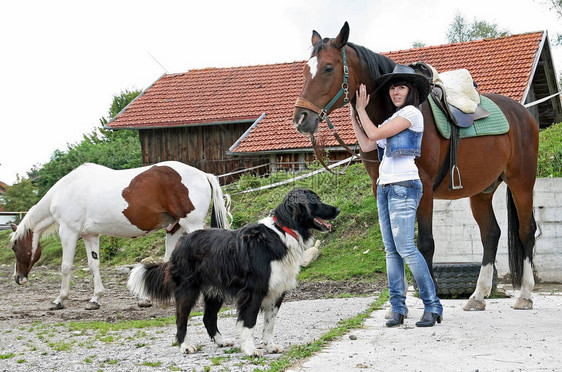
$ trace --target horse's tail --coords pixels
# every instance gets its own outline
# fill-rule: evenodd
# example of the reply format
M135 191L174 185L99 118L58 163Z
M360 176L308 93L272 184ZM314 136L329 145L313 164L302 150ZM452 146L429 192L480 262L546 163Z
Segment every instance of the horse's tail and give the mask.
M520 225L517 211L510 188L506 187L507 199L508 235L508 250L509 262L512 284L514 288L520 288L522 283L524 259L524 248L519 235L519 231ZM535 225L534 217L532 215L532 224ZM532 265L532 256L529 259Z
M169 262L164 262L160 263L148 263L136 265L130 273L127 285L131 293L140 299L151 300L158 302L165 303L169 302L173 295L175 288L175 284L167 273L168 269L170 266Z
M230 227L230 223L232 216L230 212L230 197L228 194L224 195L218 179L215 175L207 173L206 172L206 176L210 185L212 189L212 200L213 204L211 220L211 226L214 227L224 228L228 229ZM224 202L226 197L226 203Z

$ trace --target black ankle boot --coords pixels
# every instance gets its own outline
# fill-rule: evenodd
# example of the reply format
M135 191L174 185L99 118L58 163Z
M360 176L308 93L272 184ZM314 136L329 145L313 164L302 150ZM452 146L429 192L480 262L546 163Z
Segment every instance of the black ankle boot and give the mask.
M402 314L395 312L391 312L389 319L386 323L386 326L389 327L394 327L403 324L404 320L404 316Z
M435 322L440 323L441 323L442 318L439 314L429 312L425 312L420 320L414 324L418 327L431 327L435 325Z

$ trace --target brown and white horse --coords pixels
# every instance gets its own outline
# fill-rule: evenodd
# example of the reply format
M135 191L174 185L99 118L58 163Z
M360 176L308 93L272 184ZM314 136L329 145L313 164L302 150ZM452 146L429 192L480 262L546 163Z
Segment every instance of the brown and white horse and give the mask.
M40 237L58 230L62 245L62 279L60 295L54 300L52 309L62 309L64 301L69 295L71 272L78 238L84 239L88 261L94 280L94 294L87 308L96 309L100 307L99 300L104 291L99 268L99 235L106 235L114 237L131 238L142 236L160 229L166 229L165 260L169 258L177 242L182 234L202 229L212 200L214 216L218 227L229 228L228 213L217 177L180 162L169 161L135 169L115 170L96 164L83 164L58 181L26 215L19 226L12 225L13 232L11 240L16 259L14 276L17 284L25 284L30 271L41 255Z
M434 189L434 181L448 151L449 141L438 134L428 101L420 105L424 120L424 131L421 156L416 161L423 186L423 196L417 211L418 232L418 247L432 272L434 248L432 225L433 199L451 199L469 198L473 215L480 229L483 248L482 266L475 291L465 306L465 310L483 310L485 306L484 298L490 294L500 231L492 206L492 196L501 182L507 183L508 229L508 243L509 265L514 286L520 288L519 297L514 305L514 309L532 309L531 293L534 286L534 280L532 267L536 225L533 213L533 188L536 176L538 149L538 126L529 111L519 103L507 97L496 94L484 94L501 109L509 124L509 132L501 135L476 137L460 141L458 148L458 166L462 171L464 189L448 190L450 174ZM379 76L392 72L395 62L362 46L348 43L349 27L346 22L336 37L323 39L315 30L311 39L313 51L311 57L303 71L305 80L302 92L296 103L293 118L295 126L300 133L312 134L317 131L319 123L334 109L348 102L354 104L356 88L363 82L372 96L366 111L375 124L381 123L392 114L383 103L382 97L389 92L381 92L374 83ZM376 182L380 173L376 151L360 154L366 170L372 180L373 190L376 197Z

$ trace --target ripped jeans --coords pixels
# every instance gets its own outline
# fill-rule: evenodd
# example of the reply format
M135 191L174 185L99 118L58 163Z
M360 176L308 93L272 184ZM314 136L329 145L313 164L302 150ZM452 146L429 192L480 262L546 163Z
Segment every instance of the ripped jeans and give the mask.
M406 304L404 273L404 262L408 265L418 285L420 297L424 304L426 311L442 315L443 308L436 294L435 286L424 258L415 245L414 236L416 213L422 194L422 185L420 180L410 180L398 184L378 185L377 190L377 202L380 226L386 254L387 275L389 284L390 302L392 306L392 311L406 316L407 311Z

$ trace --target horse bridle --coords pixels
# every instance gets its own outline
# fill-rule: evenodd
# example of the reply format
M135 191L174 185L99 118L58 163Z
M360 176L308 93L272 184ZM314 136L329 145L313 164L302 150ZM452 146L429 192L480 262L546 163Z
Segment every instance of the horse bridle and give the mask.
M319 118L319 123L325 120L331 132L342 147L352 155L356 156L356 153L348 147L339 134L331 122L328 116L328 112L341 97L344 96L343 103L338 108L343 106L349 102L349 94L348 85L349 69L347 64L345 48L342 48L343 72L343 80L340 89L337 93L326 105L322 110L311 102L304 98L298 97L294 106L311 110L317 114ZM313 133L310 134L310 139L315 151L316 156L321 163L330 173L335 173L330 170L323 160L323 156L321 156L319 147Z
M343 72L343 81L338 92L326 105L323 109L319 109L316 105L304 98L298 97L294 106L311 110L317 114L319 118L319 123L325 120L329 129L340 145L348 152L354 157L358 157L358 154L347 146L347 145L331 122L328 117L328 112L341 97L344 96L343 103L338 108L342 107L349 102L349 93L348 86L349 68L347 64L345 47L342 48ZM321 163L330 173L335 173L329 169L323 160L316 140L314 134L310 133L310 140L313 145L316 156Z

